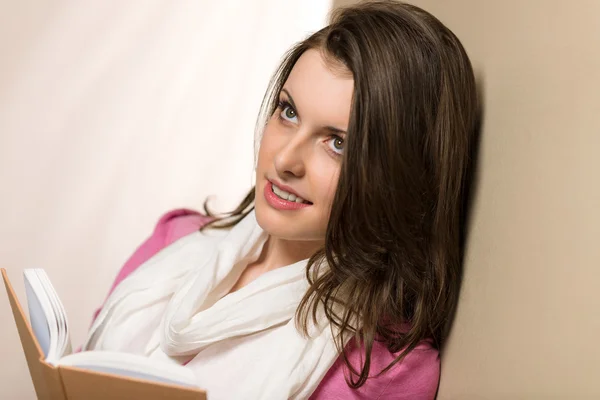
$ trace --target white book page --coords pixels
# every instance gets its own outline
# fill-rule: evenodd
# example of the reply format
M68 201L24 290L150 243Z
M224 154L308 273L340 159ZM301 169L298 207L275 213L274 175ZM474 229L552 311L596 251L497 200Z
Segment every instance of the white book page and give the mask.
M71 346L65 310L59 298L46 273L43 269L25 269L24 274L26 291L31 325L35 336L41 347L47 362L53 363L66 354L71 353Z
M48 362L52 362L72 352L67 318L65 309L49 278L43 269L36 269L35 272L36 272L41 285L49 299L52 306L53 312L56 318L57 330L55 353L48 355L47 360Z
M49 323L49 315L53 312L35 274L30 270L25 270L24 275L25 287L31 327L36 338L46 358L49 354L51 345L51 333Z
M87 351L76 353L63 357L55 365L71 366L89 370L148 380L158 382L198 388L195 377L192 371L182 366L159 362L145 357L127 353L104 351Z

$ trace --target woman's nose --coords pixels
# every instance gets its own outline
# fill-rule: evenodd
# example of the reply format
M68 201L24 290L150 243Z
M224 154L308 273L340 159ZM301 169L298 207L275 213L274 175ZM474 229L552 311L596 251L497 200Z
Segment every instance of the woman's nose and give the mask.
M280 148L275 157L274 165L277 171L282 177L291 175L295 177L302 177L305 173L305 151L306 143L302 140L300 132L297 132L291 139Z

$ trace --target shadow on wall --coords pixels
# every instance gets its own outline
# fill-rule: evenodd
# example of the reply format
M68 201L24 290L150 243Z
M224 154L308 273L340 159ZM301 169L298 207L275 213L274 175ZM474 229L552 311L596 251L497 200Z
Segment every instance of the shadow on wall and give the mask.
M476 202L476 197L480 175L480 151L483 132L483 125L485 114L485 98L484 91L483 76L481 72L475 71L476 77L478 109L477 121L474 128L473 137L473 145L470 151L470 160L467 169L465 188L465 192L462 205L460 227L461 231L460 240L460 276L461 290L464 276L465 264L465 256L467 252L467 244L469 241L470 227L472 226L473 214L473 206ZM448 324L446 328L446 339L451 336L458 307L458 303L448 319ZM446 340L440 351L442 357L448 341ZM439 391L439 381L438 383L438 393Z

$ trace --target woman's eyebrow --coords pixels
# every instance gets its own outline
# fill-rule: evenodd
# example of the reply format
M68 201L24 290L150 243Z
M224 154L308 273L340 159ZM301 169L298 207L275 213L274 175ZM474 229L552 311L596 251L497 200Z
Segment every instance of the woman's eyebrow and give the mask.
M291 106L293 107L297 114L298 115L299 114L298 109L295 104L293 98L287 89L283 88L282 89L281 91L285 93ZM348 133L345 130L338 128L330 126L325 126L327 127L323 128L333 133L346 134Z
M333 133L346 134L348 133L344 130L330 126L326 126L325 129Z
M297 113L298 110L294 102L293 98L287 89L283 88L282 91L283 92L286 94L289 100L288 101Z

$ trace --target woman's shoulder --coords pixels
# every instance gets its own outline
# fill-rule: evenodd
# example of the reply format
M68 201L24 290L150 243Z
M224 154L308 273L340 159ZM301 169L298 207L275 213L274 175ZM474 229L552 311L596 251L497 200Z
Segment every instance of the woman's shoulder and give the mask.
M209 222L212 218L192 209L180 208L168 212L162 215L156 224L152 236L157 238L157 244L161 244L164 247L172 243L180 238L198 230L203 226Z
M433 399L437 390L440 372L440 362L438 350L433 347L429 341L423 341L402 360L380 376L375 376L395 359L400 354L390 352L382 342L374 341L371 358L370 378L358 389L352 389L347 384L348 370L341 356L330 369L313 395L310 399L348 399L369 398L403 400L418 400ZM364 349L357 346L354 342L350 342L346 348L349 360L356 369L360 366L361 359L364 355Z
M132 255L126 264L131 264L136 267L167 246L179 239L198 230L212 219L211 218L191 209L180 208L168 212L162 215L156 224L152 233L137 249Z
M118 284L142 264L161 250L177 240L199 229L211 220L211 218L193 210L183 208L170 211L162 215L156 224L152 233L131 255L119 271L109 292L110 294Z
M182 208L172 210L162 215L157 222L151 235L138 248L132 255L126 264L130 264L130 266L135 268L161 250L179 239L196 231L209 222L212 218L190 209Z

